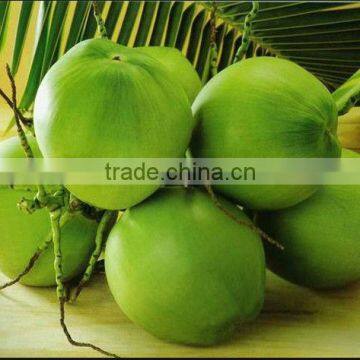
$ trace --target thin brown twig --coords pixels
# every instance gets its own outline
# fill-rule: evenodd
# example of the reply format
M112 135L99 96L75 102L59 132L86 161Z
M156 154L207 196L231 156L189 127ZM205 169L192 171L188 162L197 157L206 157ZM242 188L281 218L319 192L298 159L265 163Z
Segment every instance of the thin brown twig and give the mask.
M15 120L18 135L23 149L27 158L34 158L33 152L29 144L25 133L22 127L21 121L20 121L17 109L18 109L17 104L17 93L16 84L13 76L11 72L9 64L6 64L6 71L11 84L12 92L12 97L13 109ZM38 184L38 197L46 198L46 192L45 188L42 184Z
M15 120L19 122L19 118L17 114L17 91L15 81L10 68L9 64L6 64L6 70L8 77L9 78L12 91L12 107L14 111Z
M30 119L24 116L18 108L16 106L15 110L20 120L23 124L23 125L27 127L32 126L33 121ZM14 105L10 98L8 97L4 91L0 88L0 95L6 102L11 109L14 110Z
M17 109L17 91L15 81L13 76L11 72L9 64L6 64L6 70L8 77L9 78L12 90L12 99L13 109L17 130L21 143L22 146L25 152L27 158L33 158L34 156L32 151L29 145L24 131L21 124Z
M9 97L6 95L4 91L0 88L0 94L7 103L12 110L13 108L13 104Z
M73 339L69 331L65 322L65 302L66 302L64 298L59 299L60 311L60 323L69 343L75 346L82 347L87 347L92 349L104 355L114 358L120 358L118 355L114 354L102 349L101 348L90 343L79 342Z
M228 210L220 203L211 186L209 185L205 185L205 188L211 197L211 198L216 206L229 217L238 223L238 224L247 226L249 228L260 235L261 237L272 245L277 247L279 249L284 251L284 247L265 232L259 228L251 222L247 222L243 220L237 218L233 213Z

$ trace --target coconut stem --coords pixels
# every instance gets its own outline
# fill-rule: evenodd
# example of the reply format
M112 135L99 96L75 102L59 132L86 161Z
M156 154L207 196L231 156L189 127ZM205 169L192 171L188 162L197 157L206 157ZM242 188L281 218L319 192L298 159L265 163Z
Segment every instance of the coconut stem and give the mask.
M25 275L29 273L36 263L36 262L42 254L45 250L46 251L52 242L52 233L51 233L41 246L40 245L30 259L27 265L23 271L19 274L18 274L16 278L0 286L0 290L2 290L13 285L14 285L20 281ZM64 226L71 218L73 215L70 213L66 212L61 218L60 223L60 227Z
M63 281L62 254L61 247L61 229L60 224L61 212L61 208L59 208L50 212L51 225L52 229L55 259L54 264L55 273L56 277L57 289L56 289L59 302L60 310L60 324L70 344L77 346L84 347L88 347L105 355L112 357L119 357L116 355L108 352L92 344L88 343L84 343L75 341L71 336L65 322L65 310L66 294Z
M60 310L60 324L68 340L72 345L84 347L88 347L104 355L111 357L118 358L118 356L89 343L84 343L73 340L69 332L65 323L65 309L66 293L63 281L62 256L61 245L61 226L60 221L62 216L62 212L65 207L69 207L67 199L68 193L63 188L53 195L47 193L44 186L40 184L38 186L38 192L34 200L27 200L23 199L18 205L20 209L25 210L29 213L31 213L38 209L46 207L50 213L50 217L52 236L41 246L37 250L30 260L28 265L22 273L15 279L1 286L0 290L17 283L24 275L30 271L39 257L48 247L52 240L54 248L54 252L55 258L54 262L55 278L57 286L56 292L59 300ZM16 85L9 66L7 63L6 70L11 84L12 92L12 101L7 97L5 93L1 90L0 94L8 104L12 104L18 135L27 158L34 158L33 153L21 124L21 114L17 106L17 99ZM106 30L104 25L101 34L106 36ZM103 23L101 17L99 17L99 28ZM77 202L74 211L77 211L79 205ZM96 15L96 5L94 5L94 12Z
M92 1L93 8L94 12L94 17L95 17L99 33L101 38L108 38L107 32L104 21L103 20L101 14L99 10L98 2L96 1Z
M10 69L10 65L6 64L6 71L11 84L12 92L12 108L14 113L15 121L17 129L17 132L21 142L21 144L27 158L33 158L34 156L32 151L27 140L25 133L22 127L18 109L17 104L17 91L15 81Z
M20 110L16 107L15 110L21 122L25 127L27 129L30 131L33 131L32 127L33 121L33 119L31 118L25 117ZM1 88L0 89L0 95L5 101L12 110L14 109L14 106L12 101L11 100Z
M213 77L217 74L218 70L217 68L218 52L216 40L216 17L217 5L215 0L212 3L212 7L210 17L210 25L211 29L210 38L210 71L211 77Z
M83 347L87 347L92 349L104 355L111 357L118 358L117 354L113 354L102 349L90 343L85 343L76 341L72 338L68 329L65 322L65 311L66 293L63 280L64 276L63 273L62 262L61 239L61 230L60 221L62 213L62 208L60 207L55 209L50 212L50 216L52 232L52 237L54 248L54 256L55 254L54 267L57 287L56 291L59 302L60 312L60 324L69 343L75 346Z
M57 287L56 292L57 290L57 296L59 300L66 298L65 290L63 282L62 256L61 245L61 230L60 226L61 208L56 209L50 212L50 217L52 233L53 237L54 253L55 258L54 263L55 276Z
M17 103L17 90L15 81L13 76L11 72L9 64L6 64L6 71L11 85L12 91L12 106L18 135L23 149L27 158L34 158L33 152L30 146L24 131L22 127L21 121L19 115L20 111L18 110ZM38 184L38 194L39 198L46 198L46 192L44 187L42 184Z
M95 249L92 254L88 265L84 274L77 287L75 288L73 296L71 298L71 302L75 302L84 286L90 279L94 271L97 262L99 258L104 245L106 241L106 232L109 230L111 222L116 214L116 212L112 211L105 211L100 222L98 226L95 242Z
M251 222L247 222L243 220L237 218L233 213L228 210L221 204L210 185L206 184L205 187L215 205L223 212L229 217L239 224L239 225L243 225L249 228L253 231L255 232L272 245L276 247L281 250L284 250L284 247L282 245L272 238L266 233Z
M250 36L252 28L252 21L255 19L259 9L259 1L252 1L252 7L251 11L247 14L244 21L244 25L241 44L236 54L234 59L234 63L235 63L242 59L246 53L247 52L250 40Z

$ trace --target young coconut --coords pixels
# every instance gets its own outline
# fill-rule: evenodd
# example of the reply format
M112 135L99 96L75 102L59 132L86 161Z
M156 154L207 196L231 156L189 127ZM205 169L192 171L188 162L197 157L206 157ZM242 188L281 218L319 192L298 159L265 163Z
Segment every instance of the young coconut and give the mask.
M32 257L40 246L49 241L48 248L42 253L29 273L22 277L20 283L33 286L55 286L54 257L49 215L46 209L41 209L30 215L21 212L17 207L17 203L23 198L33 198L36 193L36 187L22 186L17 186L13 189L7 186L0 186L0 227L2 231L0 238L0 270L7 276L12 279L18 276L26 267ZM80 215L68 216L64 215L62 219L62 241L61 246L63 254L63 269L65 282L81 274L85 269L95 245L94 241L97 227L96 221L90 220ZM0 158L20 158L26 157L17 136L0 142ZM35 157L41 157L41 154L33 137L27 136Z
M167 69L171 75L184 89L186 93L191 104L192 104L202 87L202 83L198 74L192 65L186 57L176 48L156 46L149 47L141 47L137 48L137 49L161 62Z
M260 57L245 60L230 66L212 78L201 91L193 105L193 112L198 126L194 134L191 146L194 157L217 158L299 158L312 157L319 158L340 156L340 147L336 136L337 118L337 110L331 95L322 83L311 74L294 63L283 59L268 57ZM274 185L217 185L213 189L236 200L249 209L280 209L295 205L316 192L317 186L303 185L278 186Z
M217 208L207 193L194 188L164 188L144 202L127 210L109 235L105 253L105 270L110 289L116 301L129 318L152 334L167 341L196 345L211 345L229 338L234 332L237 326L256 317L262 307L264 295L265 267L263 248L260 237L253 230L239 224ZM245 214L227 201L220 199L222 205L239 219L251 223Z
M277 274L286 279L297 284L313 288L331 288L342 287L350 283L360 280L360 242L359 238L360 226L359 220L360 216L360 186L340 185L325 185L310 198L294 207L280 211L260 213L255 217L259 226L272 236L284 246L284 251L280 251L274 247L265 245L268 267ZM360 155L353 152L343 150L343 157L360 157Z
M79 43L68 52L51 68L42 81L35 100L34 111L34 125L40 149L45 157L72 158L140 158L144 157L155 158L182 157L187 149L194 125L190 105L185 92L161 63L140 50L128 48L105 39L91 39ZM113 210L126 208L140 202L157 190L159 186L155 185L110 185L68 186L69 191L82 201L99 208Z

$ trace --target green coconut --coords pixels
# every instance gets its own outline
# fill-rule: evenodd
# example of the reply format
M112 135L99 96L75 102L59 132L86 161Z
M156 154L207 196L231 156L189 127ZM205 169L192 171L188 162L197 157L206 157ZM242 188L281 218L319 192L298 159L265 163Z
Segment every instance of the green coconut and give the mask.
M161 158L183 157L188 146L194 125L190 105L185 92L160 62L140 50L128 48L105 39L91 39L79 43L68 52L51 68L42 81L35 100L34 111L34 125L40 149L45 157L56 158ZM158 189L159 185L136 185L68 185L68 189L83 201L100 208L113 210L126 208L140 202Z
M325 185L310 198L294 207L288 209L272 212L259 213L256 218L259 226L284 246L284 251L280 251L274 247L266 246L267 263L271 270L282 277L296 284L318 289L342 287L360 279L360 240L359 236L360 230L360 186L346 185ZM343 157L360 157L360 155L350 151L343 151Z
M0 271L10 278L14 278L23 271L36 251L45 241L51 237L51 231L49 215L47 209L42 209L31 215L26 214L18 210L17 203L23 198L32 199L35 195L35 187L16 186L16 190L2 185L0 189ZM68 218L63 218L61 230L62 235L61 246L63 258L64 281L68 280L83 273L93 250L97 226L96 222L85 218L79 215ZM55 279L53 246L51 245L39 258L30 272L19 281L23 284L34 286L51 286L56 284ZM16 136L0 143L0 158L21 158L25 155ZM40 157L41 155L34 138L29 137L29 141L36 157Z
M153 46L149 47L142 47L136 48L149 55L162 63L167 69L175 80L177 82L183 87L186 93L191 104L192 104L202 87L202 83L198 74L192 65L189 61L178 49L170 47Z
M115 300L128 317L154 335L167 341L196 345L211 345L229 338L234 332L237 326L256 317L262 307L264 295L265 265L263 249L260 237L246 226L241 226L216 207L207 194L197 189L166 188L161 190L146 201L126 211L110 234L105 251L105 263L107 280ZM241 220L251 222L244 213L225 200L221 200L223 205Z
M296 64L287 60L269 57L259 57L242 61L230 66L215 76L202 90L193 104L193 112L198 125L193 137L191 147L194 157L217 158L323 158L340 156L341 150L336 136L337 120L337 109L331 95L322 83L311 74ZM234 199L246 207L252 209L268 210L285 208L296 204L306 199L316 191L317 185L217 185L214 190Z

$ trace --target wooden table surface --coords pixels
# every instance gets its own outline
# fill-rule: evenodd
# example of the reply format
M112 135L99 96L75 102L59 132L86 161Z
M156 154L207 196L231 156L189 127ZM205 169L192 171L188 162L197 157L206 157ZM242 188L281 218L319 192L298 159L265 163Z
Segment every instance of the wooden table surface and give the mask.
M242 328L234 340L221 346L206 348L195 348L165 343L153 337L129 321L114 302L106 284L104 276L98 273L81 295L77 304L67 306L67 322L74 337L79 340L92 342L123 357L213 357L290 356L337 356L360 357L360 284L339 291L316 292L292 285L268 273L266 299L264 309L257 321ZM18 285L0 292L0 357L28 356L35 357L76 357L99 356L91 350L73 347L67 343L58 323L58 308L54 289L44 288L33 288ZM0 276L0 281L4 282L4 277Z

